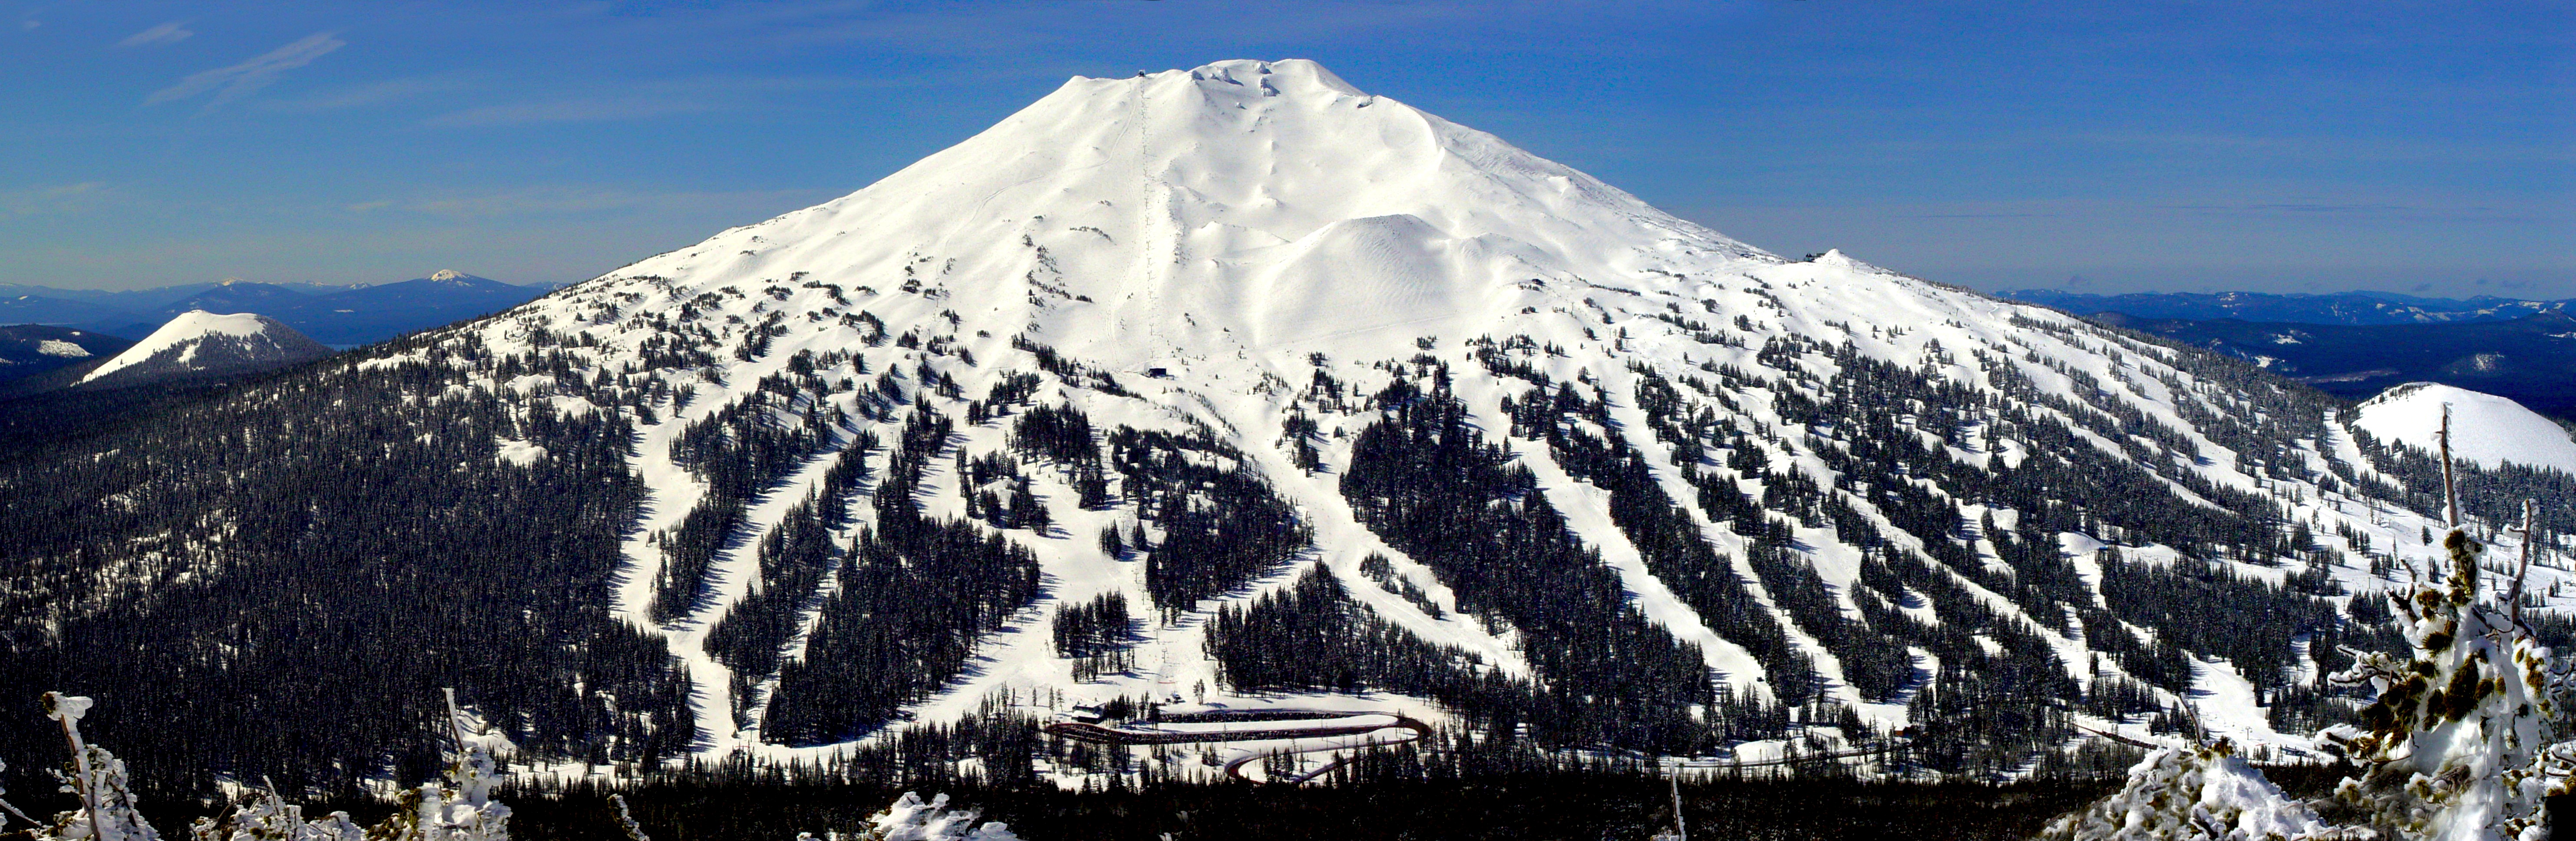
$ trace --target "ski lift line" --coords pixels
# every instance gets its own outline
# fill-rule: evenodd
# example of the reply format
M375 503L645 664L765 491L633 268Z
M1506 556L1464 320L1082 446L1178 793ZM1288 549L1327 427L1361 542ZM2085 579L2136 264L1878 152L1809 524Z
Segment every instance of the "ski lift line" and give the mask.
M2076 729L2126 745L2152 750L2160 748L2164 746L2133 738L2114 732L2100 730L2078 724Z
M1156 224L1154 203L1157 195L1151 161L1150 109L1147 95L1151 77L1140 71L1133 90L1131 119L1136 128L1137 146L1137 191L1136 214L1138 226L1135 246L1137 257L1134 278L1144 286L1148 313L1159 313L1164 310L1159 287L1154 281L1152 238ZM1148 318L1147 325L1152 348L1164 347L1165 337L1161 335L1159 319Z

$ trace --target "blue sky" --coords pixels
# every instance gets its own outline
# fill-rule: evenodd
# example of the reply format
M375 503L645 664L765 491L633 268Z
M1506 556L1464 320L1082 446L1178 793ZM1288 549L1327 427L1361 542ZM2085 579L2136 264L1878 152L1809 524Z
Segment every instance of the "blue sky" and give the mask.
M915 3L21 3L0 11L0 282L125 289L231 277L280 282L385 282L449 267L513 282L568 281L852 190L989 125L1076 75L1124 75L1231 58L1315 58L1360 87L1494 133L1750 243L1792 256L1831 247L1921 276L1986 288L2320 291L2366 288L2440 295L2576 296L2576 21L2565 3L1897 2L1777 0L1695 3L1411 2L1251 3L1187 0Z

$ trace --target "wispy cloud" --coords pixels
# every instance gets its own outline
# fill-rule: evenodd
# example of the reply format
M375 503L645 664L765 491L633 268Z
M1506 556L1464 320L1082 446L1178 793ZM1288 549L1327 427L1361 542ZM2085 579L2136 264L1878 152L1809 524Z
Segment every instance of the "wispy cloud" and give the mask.
M78 210L89 206L107 195L106 186L101 182L92 181L69 184L0 190L0 217L22 217Z
M345 45L330 32L319 32L242 63L192 74L173 85L153 93L143 103L147 105L193 97L211 90L217 91L208 108L238 99L268 85L285 71L304 66L316 59Z
M380 104L421 94L453 90L465 87L460 81L425 78L400 78L298 98L286 99L272 98L261 103L260 107L270 110L296 112L326 111Z
M424 121L427 125L443 127L487 126L542 123L611 121L639 119L672 114L701 112L711 109L706 103L682 99L652 98L613 98L496 105L468 109L434 117Z
M185 21L170 21L136 33L118 42L117 46L129 48L160 44L174 43L190 37L195 33L184 28Z

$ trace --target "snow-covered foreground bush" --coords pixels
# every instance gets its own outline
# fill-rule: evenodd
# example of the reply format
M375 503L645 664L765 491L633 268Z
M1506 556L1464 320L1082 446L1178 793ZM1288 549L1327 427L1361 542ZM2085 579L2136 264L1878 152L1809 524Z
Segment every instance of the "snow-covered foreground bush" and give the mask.
M2339 783L2326 814L2350 816L2335 825L2319 818L2318 807L2288 800L2256 770L2220 746L2163 749L2133 769L2122 791L2052 825L2046 837L2058 839L2398 839L2436 841L2538 841L2548 835L2545 797L2569 791L2576 768L2576 744L2557 731L2555 714L2572 682L2565 663L2552 668L2550 656L2511 609L2481 602L2477 591L2480 545L2455 528L2444 541L2449 553L2446 581L2420 583L2390 598L2403 616L2414 655L2404 662L2377 652L2359 654L2353 667L2335 678L2347 684L2369 683L2377 699L2361 711L2359 725L2338 725L2319 734L2319 744L2360 765L2362 774ZM2499 599L2510 606L2520 593Z
M2172 839L2370 838L2370 834L2335 835L2309 804L2292 800L2224 743L2213 746L2172 747L2156 750L2131 770L2127 784L2118 793L2052 824L2042 838L2132 841L2161 841Z
M201 818L191 826L191 841L365 841L366 830L352 822L346 812L333 812L321 819L309 821L303 818L301 807L286 803L276 793L261 791L250 802L239 805L223 819Z
M491 798L492 788L501 780L489 749L459 729L456 750L441 782L427 783L403 793L397 813L373 827L361 828L343 811L312 820L274 791L258 791L223 816L198 819L190 827L190 841L509 841L510 807ZM75 755L69 767L57 773L65 793L79 794L82 807L57 814L50 823L34 820L0 799L0 830L8 830L9 815L37 826L23 831L27 841L161 841L156 831L137 810L122 761L105 748L85 742L77 723L94 704L90 698L46 693L47 716L61 724ZM945 793L925 802L909 791L887 809L871 817L868 829L853 834L827 833L826 839L858 841L1020 841L1002 822L977 823L977 810L950 810ZM627 813L621 797L616 804L624 831L635 841L650 841Z
M54 841L58 839L84 839L88 841L160 841L156 832L137 812L124 763L104 748L86 743L79 730L79 721L94 704L90 698L47 693L43 698L46 716L61 725L73 756L67 768L54 774L63 784L63 792L79 794L83 807L57 814L49 825L34 820L2 800L0 805L0 828L5 828L9 814L40 824L28 833L34 841Z
M2554 723L2569 683L2565 664L2552 668L2549 649L2539 646L2517 616L2478 599L2478 561L2485 548L2456 529L2444 541L2451 557L2447 582L2417 585L2396 602L2416 654L2406 663L2375 653L2364 654L2338 680L2369 683L2377 692L2376 701L2361 711L2359 725L2340 725L2320 733L2320 742L2363 766L2365 774L2339 784L2334 798L2365 813L2372 825L2405 839L2538 839L2547 833L2544 797L2568 791L2576 764L2576 742L2566 741Z
M939 794L926 803L914 793L906 792L889 809L870 817L871 829L865 834L854 837L853 841L1018 841L1018 836L1009 831L1006 824L995 822L976 824L977 810L948 810L949 795ZM800 841L815 838L809 834L799 834Z

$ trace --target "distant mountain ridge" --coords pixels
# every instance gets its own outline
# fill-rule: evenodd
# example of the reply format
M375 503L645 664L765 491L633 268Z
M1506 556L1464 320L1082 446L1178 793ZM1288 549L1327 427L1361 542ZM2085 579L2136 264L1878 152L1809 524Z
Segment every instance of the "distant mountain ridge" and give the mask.
M54 324L139 339L177 315L193 310L264 313L323 343L344 346L367 344L516 306L559 287L549 284L520 286L448 269L421 278L391 283L342 286L261 283L236 280L131 291L70 290L0 283L0 323Z
M2403 383L2427 380L2507 397L2543 414L2563 418L2576 417L2576 315L2552 310L2510 320L2376 325L2305 324L2224 319L2144 319L2117 313L2095 314L2094 320L2231 355L2343 398L2358 400Z
M2050 289L2027 289L1998 292L2000 297L2052 307L2079 315L2114 312L2147 319L2218 319L2315 324L2368 325L2505 321L2545 312L2564 311L2576 300L2543 301L2481 296L2464 299L2431 298L2367 291L2318 294L2280 294L2245 292L2193 293L2184 292L2101 295Z
M133 345L129 340L94 332L46 325L0 325L0 393L6 393L8 384L61 369L109 358Z

